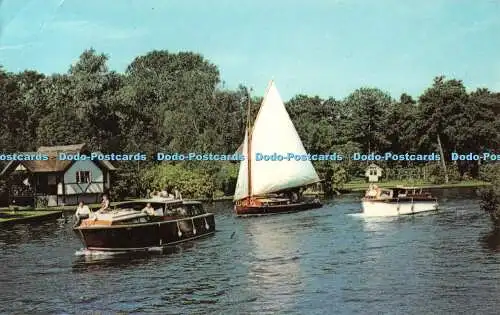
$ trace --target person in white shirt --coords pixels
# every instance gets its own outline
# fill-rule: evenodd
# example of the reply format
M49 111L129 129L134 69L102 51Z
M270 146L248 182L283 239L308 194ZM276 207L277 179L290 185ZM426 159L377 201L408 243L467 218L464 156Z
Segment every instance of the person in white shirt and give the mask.
M85 205L83 201L80 201L75 213L76 223L76 225L79 225L83 219L89 218L91 212L90 208L86 205Z
M157 213L155 213L155 209L152 207L150 203L147 203L146 207L142 209L142 213L143 212L151 216L153 216Z

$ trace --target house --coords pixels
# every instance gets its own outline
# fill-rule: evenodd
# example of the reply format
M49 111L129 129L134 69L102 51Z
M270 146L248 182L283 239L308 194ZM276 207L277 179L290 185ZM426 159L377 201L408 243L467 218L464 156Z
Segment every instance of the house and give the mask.
M375 164L371 164L366 168L365 173L365 175L368 179L369 182L378 182L380 176L381 178L383 169Z
M20 154L35 154L48 156L48 160L32 160L10 161L0 173L0 178L7 179L11 203L18 205L49 206L75 205L81 200L87 203L99 203L102 195L108 191L111 185L111 173L117 169L109 161L93 160L59 160L59 154L64 153L73 155L80 154L91 155L85 144L41 147L35 152L28 152Z

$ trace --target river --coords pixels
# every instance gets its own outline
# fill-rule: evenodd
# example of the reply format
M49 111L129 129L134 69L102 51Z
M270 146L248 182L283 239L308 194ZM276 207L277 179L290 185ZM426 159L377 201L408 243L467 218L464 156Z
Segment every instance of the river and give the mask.
M158 253L136 255L88 257L80 254L81 244L68 223L61 220L41 224L7 227L0 231L0 295L2 299L1 312L22 314L43 313L59 314L88 313L92 311L161 314L373 314L377 313L402 314L497 314L500 306L500 233L493 233L489 219L479 208L479 201L472 189L448 189L434 191L440 199L441 210L437 213L397 218L365 218L360 215L359 194L349 194L327 201L324 208L298 213L254 218L238 219L233 216L231 203L218 203L207 208L216 214L217 233L213 236Z

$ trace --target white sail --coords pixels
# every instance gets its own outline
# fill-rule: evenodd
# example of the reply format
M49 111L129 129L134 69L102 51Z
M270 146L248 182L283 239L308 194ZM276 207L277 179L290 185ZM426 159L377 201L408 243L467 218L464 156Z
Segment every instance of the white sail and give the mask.
M285 160L290 153L296 156L307 156L307 153L295 128L287 112L283 102L273 81L271 81L266 93L252 130L251 162L251 196L261 195L282 190L289 188L298 187L318 182L319 178L310 160ZM258 156L271 156L275 154L286 158L280 161L257 160ZM238 183L245 180L239 178L247 173L242 168L245 163L241 163ZM236 201L248 196L248 192L235 196ZM242 151L247 152L246 140Z
M247 154L248 148L247 144L248 142L248 133L245 129L245 136L244 141L241 147L242 149L241 154L245 156L244 160L240 162L240 164L237 182L234 195L234 200L239 200L244 198L248 196L248 161Z

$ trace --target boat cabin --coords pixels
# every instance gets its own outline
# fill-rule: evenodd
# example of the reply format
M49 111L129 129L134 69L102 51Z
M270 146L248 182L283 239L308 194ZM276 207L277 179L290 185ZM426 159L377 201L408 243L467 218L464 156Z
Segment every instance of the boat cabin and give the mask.
M423 190L423 188L415 187L409 187L399 186L393 189L393 190L396 194L397 197L407 197L411 198L414 197L429 197L432 195L428 192Z
M190 217L205 214L206 212L203 207L201 202L195 201L189 201L165 199L165 201L161 201L155 198L156 199L148 199L126 202L120 203L111 208L114 210L127 210L142 211L146 206L148 202L155 211L155 216L174 219L184 217Z
M423 188L413 187L406 187L400 186L392 188L380 188L372 183L366 192L365 197L367 199L382 199L405 198L432 198L431 194L428 192L424 192Z
M206 214L206 210L203 207L201 202L195 201L170 200L162 201L156 199L146 199L142 200L123 202L113 206L110 211L102 213L93 213L90 218L82 221L82 226L98 226L123 225L154 222L176 220L185 218L194 217L201 215ZM148 205L148 202L155 211L153 216L142 211Z

